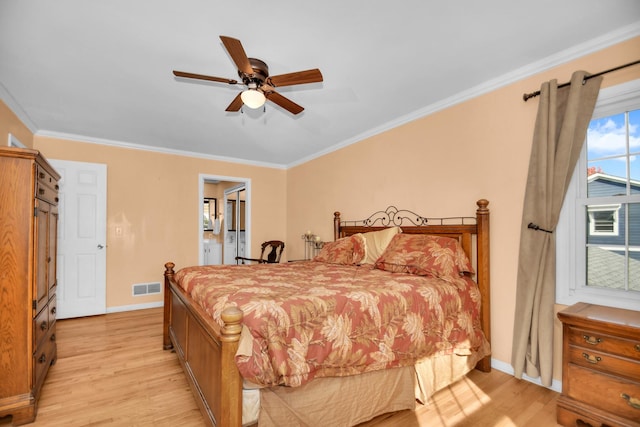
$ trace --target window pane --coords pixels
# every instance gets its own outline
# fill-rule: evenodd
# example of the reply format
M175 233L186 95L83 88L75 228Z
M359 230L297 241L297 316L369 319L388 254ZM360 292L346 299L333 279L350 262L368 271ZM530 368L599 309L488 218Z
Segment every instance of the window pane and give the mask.
M640 203L630 203L628 207L629 214L629 218L628 222L629 226L629 243L630 247L635 248L636 251L640 251L640 207ZM636 259L640 259L640 252L636 255Z
M632 182L631 194L636 194L640 193L640 110L634 110L629 113L629 133L630 163L630 178Z
M629 222L629 289L635 291L640 291L640 203L630 203L628 207Z
M625 113L590 121L587 135L587 161L595 160L604 157L626 154L626 138Z
M587 185L588 197L596 197L618 195L626 195L626 156L620 158L588 162L588 178Z
M599 247L591 246L587 248L587 286L617 289L625 289L625 255L624 250L618 251Z
M631 192L631 194L640 194L640 155L630 156Z

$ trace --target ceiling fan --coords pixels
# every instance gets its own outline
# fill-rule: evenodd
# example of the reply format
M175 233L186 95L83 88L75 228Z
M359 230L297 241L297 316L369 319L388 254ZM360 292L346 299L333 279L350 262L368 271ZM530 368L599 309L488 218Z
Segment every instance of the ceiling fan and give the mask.
M319 69L313 69L274 76L270 76L267 64L259 59L247 57L240 40L225 36L219 37L238 68L238 74L241 81L174 70L173 74L178 77L197 79L225 83L232 85L240 83L248 87L245 91L238 94L225 110L231 112L239 111L243 105L253 108L259 108L268 100L280 106L295 115L301 113L305 109L274 90L278 87L310 83L322 82L323 78Z

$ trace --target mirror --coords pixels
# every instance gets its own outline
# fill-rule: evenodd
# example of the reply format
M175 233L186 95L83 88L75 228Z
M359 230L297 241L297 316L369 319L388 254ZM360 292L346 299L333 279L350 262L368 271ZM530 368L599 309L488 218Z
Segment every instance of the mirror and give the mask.
M227 220L227 231L235 231L237 227L236 202L236 200L228 200L227 203L226 217L230 220ZM240 209L239 216L240 226L239 231L245 231L245 201L241 199L240 204Z
M203 205L203 231L213 231L214 221L217 217L217 198L204 198Z

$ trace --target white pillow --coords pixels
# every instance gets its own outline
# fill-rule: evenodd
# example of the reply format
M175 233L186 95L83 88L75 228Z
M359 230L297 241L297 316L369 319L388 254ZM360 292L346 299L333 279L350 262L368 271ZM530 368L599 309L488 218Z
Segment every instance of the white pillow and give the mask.
M365 239L365 257L361 264L374 264L376 261L382 254L392 239L395 235L402 232L402 229L398 226L392 227L377 231L362 233L362 235Z

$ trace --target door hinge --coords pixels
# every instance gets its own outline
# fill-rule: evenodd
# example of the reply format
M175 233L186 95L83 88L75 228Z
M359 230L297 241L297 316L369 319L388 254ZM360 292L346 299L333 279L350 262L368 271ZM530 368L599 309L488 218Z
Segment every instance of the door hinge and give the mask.
M34 207L34 217L37 217L38 215L38 209L37 207L38 206Z
M37 307L37 302L38 301L34 300L32 302L32 308L35 310Z

